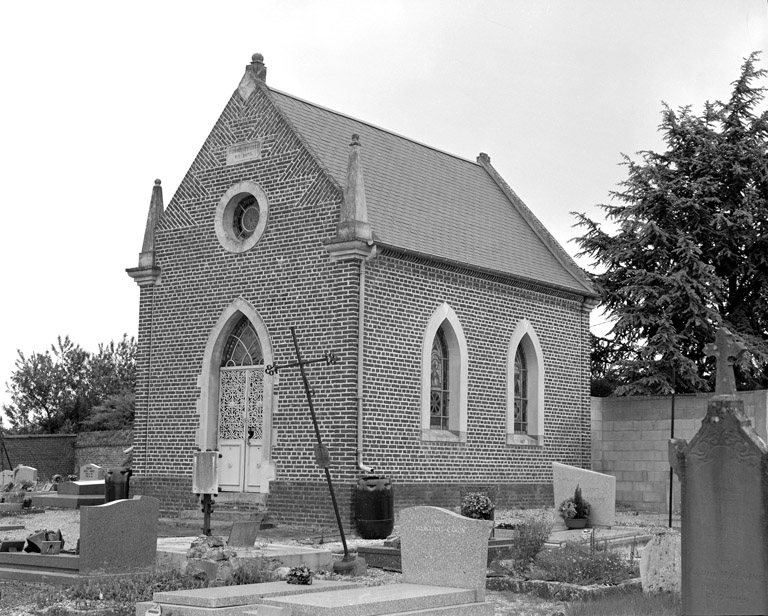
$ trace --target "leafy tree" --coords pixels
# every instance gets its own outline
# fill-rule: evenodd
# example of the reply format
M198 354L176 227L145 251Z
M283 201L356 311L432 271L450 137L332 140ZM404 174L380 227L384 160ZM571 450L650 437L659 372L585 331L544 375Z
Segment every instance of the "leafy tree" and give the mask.
M698 116L688 106L675 111L664 104L660 129L667 147L666 152L641 151L639 163L622 156L629 175L612 194L615 204L601 206L616 230L611 233L583 214L577 214L577 225L587 229L584 235L576 239L583 255L593 256L597 273L592 277L601 294L603 307L615 319L608 335L593 341L593 369L603 383L621 383L614 392L618 395L671 393L673 367L677 375L677 391L711 390L715 361L705 356L704 345L713 341L717 327L726 325L751 353L737 365L736 375L740 389L768 386L768 111L758 111L766 89L753 84L766 75L766 70L756 68L757 53L746 58L727 102L706 103Z
M68 337L61 338L44 353L34 353L27 357L19 350L14 372L6 386L11 399L11 404L3 404L2 409L13 433L37 433L76 432L82 429L108 429L131 426L133 417L133 395L136 380L135 371L136 342L124 335L118 343L111 342L107 345L100 345L97 353L91 354L72 342Z

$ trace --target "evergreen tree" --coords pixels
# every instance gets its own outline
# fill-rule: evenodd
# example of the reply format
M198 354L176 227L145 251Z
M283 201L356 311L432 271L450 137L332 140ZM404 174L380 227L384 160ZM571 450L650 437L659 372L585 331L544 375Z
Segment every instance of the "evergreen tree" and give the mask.
M767 71L756 68L757 53L744 61L728 102L706 103L698 116L688 106L675 111L664 104L660 129L667 147L666 152L640 151L640 163L623 156L629 175L612 194L615 204L601 206L616 230L611 233L583 214L577 214L577 224L587 231L577 239L582 255L592 256L597 273L592 277L601 294L603 307L615 320L608 336L593 340L593 368L604 383L620 383L614 392L618 395L671 393L672 369L676 371L678 392L712 389L714 361L704 355L704 345L713 341L717 327L726 325L751 353L735 368L739 388L768 387L768 111L757 109L764 97L764 88L754 85Z

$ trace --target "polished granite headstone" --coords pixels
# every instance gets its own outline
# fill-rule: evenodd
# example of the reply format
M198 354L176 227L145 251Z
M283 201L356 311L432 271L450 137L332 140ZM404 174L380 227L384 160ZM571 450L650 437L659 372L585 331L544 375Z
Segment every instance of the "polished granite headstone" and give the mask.
M131 499L113 501L102 505L81 507L80 526L80 571L85 573L94 571L111 572L121 572L147 570L155 568L157 549L157 533L159 517L159 499L146 496L136 496Z
M708 347L718 358L717 387L699 431L688 444L684 439L673 439L670 444L670 463L681 480L682 534L682 600L684 616L715 616L768 614L768 448L752 427L743 409L743 402L736 397L732 365L740 350L726 330L722 329L717 334L717 343Z
M493 521L468 518L448 510L429 506L418 506L402 510L399 514L401 547L402 582L408 583L475 590L478 602L484 598L486 580L489 536L493 526Z

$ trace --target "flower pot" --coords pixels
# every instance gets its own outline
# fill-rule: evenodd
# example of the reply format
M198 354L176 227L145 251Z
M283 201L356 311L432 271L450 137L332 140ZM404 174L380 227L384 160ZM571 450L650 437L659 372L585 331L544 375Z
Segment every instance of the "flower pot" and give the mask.
M581 518L579 519L575 518L570 519L564 519L565 524L568 529L582 529L586 527L587 523L587 518Z

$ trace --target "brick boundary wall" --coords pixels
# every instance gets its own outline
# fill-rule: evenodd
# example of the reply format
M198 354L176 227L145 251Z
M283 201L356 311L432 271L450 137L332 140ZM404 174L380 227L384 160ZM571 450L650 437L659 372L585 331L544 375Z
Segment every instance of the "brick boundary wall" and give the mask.
M13 469L20 464L38 469L38 481L43 482L49 481L54 474L66 475L75 473L75 444L77 436L73 434L41 434L39 435L4 435L4 443ZM4 471L9 468L8 459L3 451L0 467Z
M123 451L133 444L133 430L127 429L125 430L89 432L78 434L74 445L76 474L79 474L79 469L86 464L95 464L104 468L122 467L127 455Z
M637 396L623 397L592 398L592 470L616 476L616 502L638 510L660 513L668 511L669 483L669 468L668 447L671 425L671 396ZM675 402L675 438L683 438L690 441L697 432L706 413L708 401L714 394L676 395ZM768 441L768 390L739 392L739 397L744 401L745 411L760 437ZM675 475L673 487L673 509L680 510L680 483Z

